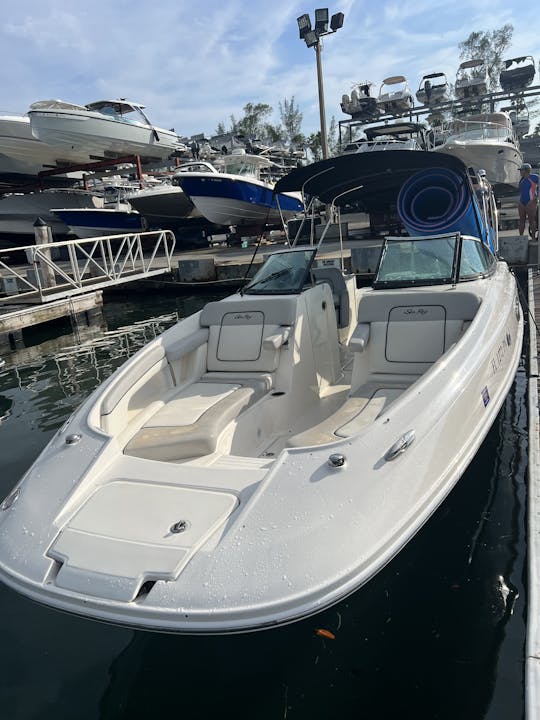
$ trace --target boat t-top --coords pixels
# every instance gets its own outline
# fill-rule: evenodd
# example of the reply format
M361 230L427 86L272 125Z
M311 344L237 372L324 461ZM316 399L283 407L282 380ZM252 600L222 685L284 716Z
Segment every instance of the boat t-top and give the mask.
M386 238L373 286L359 289L354 275L317 263L329 226L324 227L319 246L282 247L272 254L240 291L186 318L141 349L89 396L0 505L0 579L24 595L61 610L127 626L182 633L225 633L270 628L318 613L358 590L399 553L448 495L476 453L498 413L512 383L521 355L523 322L515 278L494 252L498 242L489 187L478 177L474 187L464 164L457 158L436 153L397 151L337 157L295 170L276 184L276 194L301 191L329 206L329 221L345 205L356 204L371 214L394 205L401 218L401 235Z
M518 93L524 90L532 84L535 76L535 63L533 57L529 55L509 59L504 62L504 68L500 71L499 80L502 89L507 92Z
M33 103L28 110L32 132L35 137L51 145L62 146L68 145L75 149L82 149L95 159L110 158L132 155L138 155L144 159L165 159L175 152L187 149L175 132L156 127L147 119L143 105L121 100L102 100L83 106L57 100L46 100Z
M399 121L391 124L363 127L364 138L349 142L345 147L342 153L359 153L385 150L427 150L432 148L432 136L425 123Z
M406 78L401 75L385 78L381 85L377 101L378 105L383 113L397 116L405 114L412 109L414 102Z
M416 94L417 101L424 105L432 106L449 100L449 85L445 73L441 72L436 72L423 76Z
M461 63L457 71L454 89L455 95L458 99L465 100L478 97L486 94L488 89L488 77L486 65L484 59L471 59Z

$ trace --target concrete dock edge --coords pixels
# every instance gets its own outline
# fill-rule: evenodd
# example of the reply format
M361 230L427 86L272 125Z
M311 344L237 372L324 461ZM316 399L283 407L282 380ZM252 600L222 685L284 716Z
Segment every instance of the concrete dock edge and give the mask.
M531 315L529 319L529 372L528 395L529 441L528 486L527 499L528 505L527 516L528 524L527 537L528 559L528 599L525 680L525 715L528 720L538 720L540 716L540 626L539 622L540 604L540 434L540 426L538 400L538 360L537 335L533 317L536 322L535 293L535 285L540 285L540 279L537 271L528 270L528 302Z

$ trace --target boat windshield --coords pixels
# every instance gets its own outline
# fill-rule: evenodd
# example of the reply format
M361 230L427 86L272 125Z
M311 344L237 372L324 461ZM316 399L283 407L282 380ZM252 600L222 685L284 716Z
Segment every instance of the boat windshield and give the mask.
M297 294L301 292L308 279L309 275L317 250L313 248L308 250L304 249L292 249L272 254L258 271L253 278L243 290L243 294Z
M462 237L458 234L436 237L388 238L383 249L377 274L373 286L377 288L402 287L425 285L448 284L457 281L473 280L490 274L495 266L495 258L489 249L476 238ZM459 272L456 279L455 268L459 258Z

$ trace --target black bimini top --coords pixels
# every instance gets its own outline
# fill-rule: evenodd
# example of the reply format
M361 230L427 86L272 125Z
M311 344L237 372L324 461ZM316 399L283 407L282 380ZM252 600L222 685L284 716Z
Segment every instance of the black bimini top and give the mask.
M274 193L301 191L307 196L316 197L322 202L328 204L333 202L339 207L360 202L367 211L376 212L388 206L396 197L401 187L406 180L420 170L442 168L453 170L467 180L467 169L464 163L454 156L433 151L397 150L384 150L342 155L295 169L276 183Z

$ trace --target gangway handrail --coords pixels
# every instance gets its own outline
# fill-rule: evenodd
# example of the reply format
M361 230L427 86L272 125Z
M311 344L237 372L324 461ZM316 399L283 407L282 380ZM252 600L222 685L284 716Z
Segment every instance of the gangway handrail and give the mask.
M129 233L22 246L10 248L10 252L26 253L29 269L34 270L34 278L25 276L20 264L10 263L0 259L0 279L15 278L19 292L0 298L0 304L12 303L16 300L34 300L42 303L131 281L172 271L172 257L175 246L175 237L170 229L138 233ZM52 253L64 249L67 254L67 260L53 260ZM158 258L160 250L164 255Z

